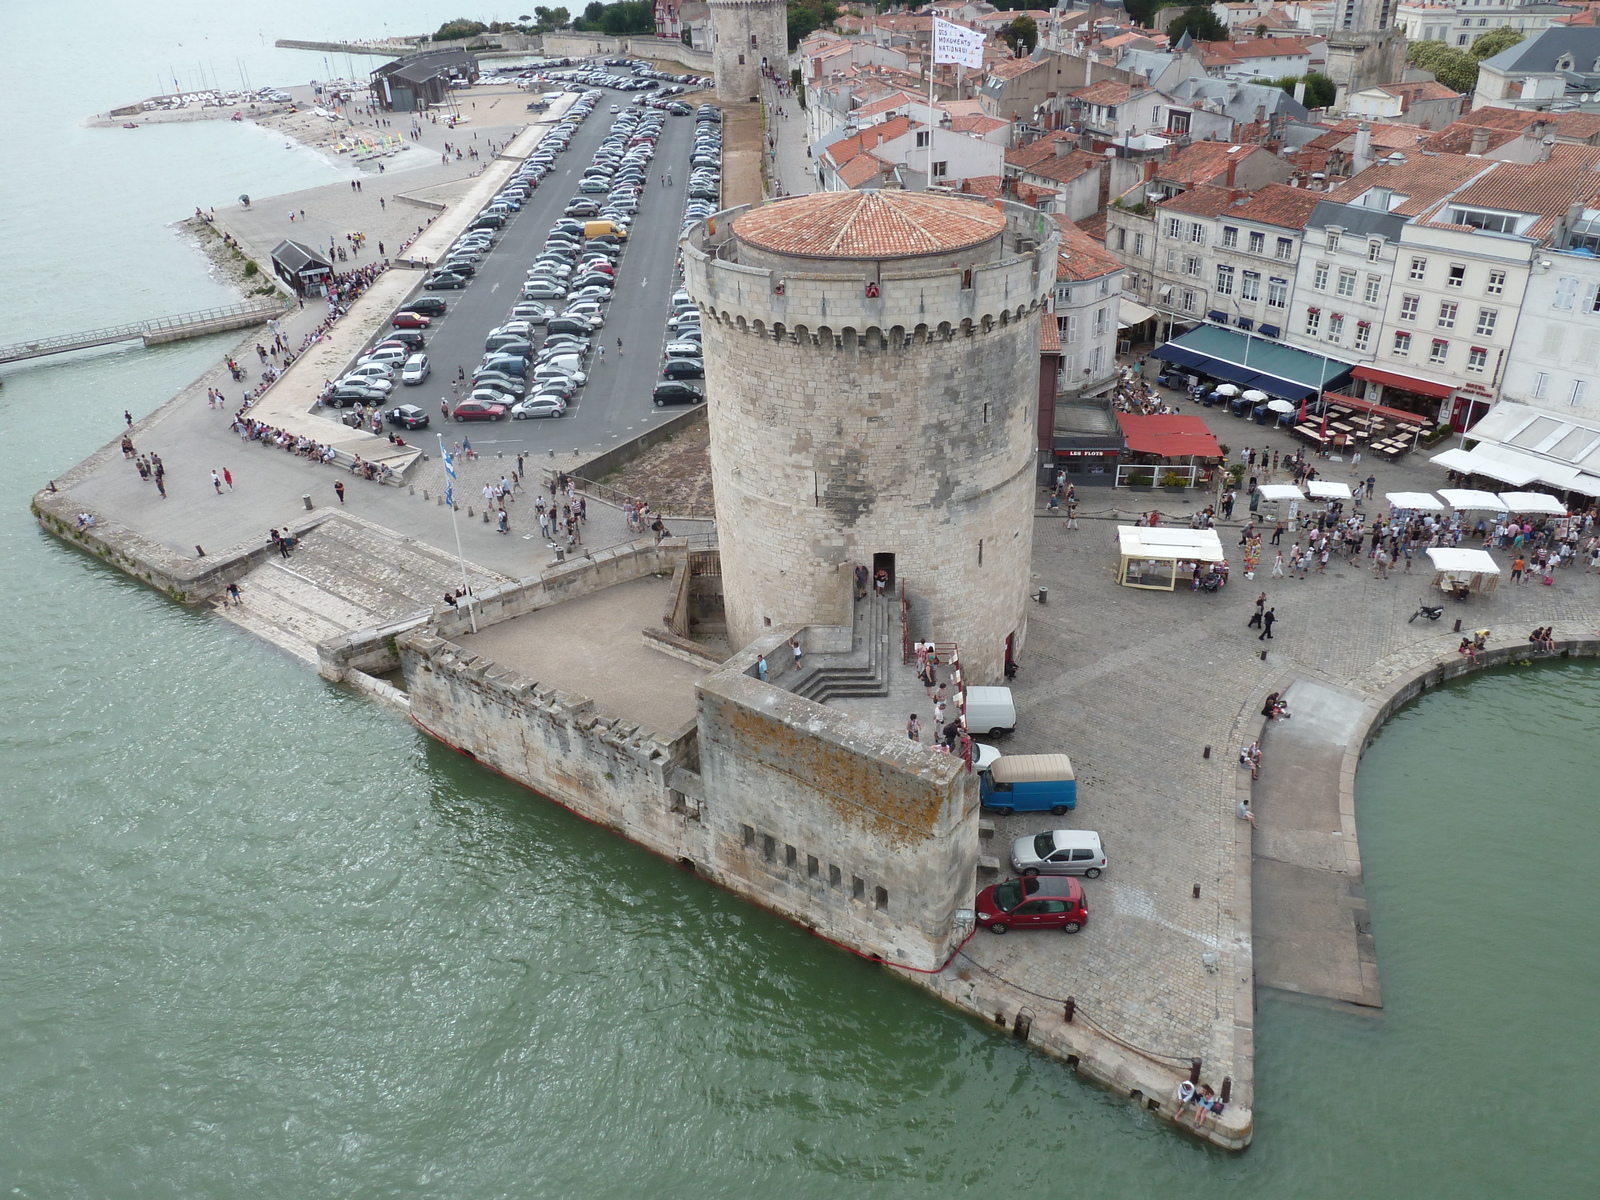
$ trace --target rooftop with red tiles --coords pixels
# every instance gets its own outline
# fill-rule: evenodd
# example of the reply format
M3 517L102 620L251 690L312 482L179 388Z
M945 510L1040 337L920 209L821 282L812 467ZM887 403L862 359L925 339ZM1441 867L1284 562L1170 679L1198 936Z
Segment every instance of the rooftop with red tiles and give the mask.
M747 211L732 222L734 235L753 246L776 254L818 259L875 259L915 257L956 252L977 246L1003 233L1006 217L991 205L952 196L894 190L876 191L824 192L772 202Z

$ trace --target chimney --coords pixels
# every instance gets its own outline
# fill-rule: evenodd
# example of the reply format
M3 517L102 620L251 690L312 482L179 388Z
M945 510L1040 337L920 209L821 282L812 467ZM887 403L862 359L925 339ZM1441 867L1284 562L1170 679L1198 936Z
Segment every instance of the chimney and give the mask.
M1229 157L1225 178L1225 187L1230 190L1234 189L1237 163L1237 157Z
M1550 159L1555 142L1554 137L1546 137L1539 143L1534 160L1536 162L1546 162Z
M1059 138L1055 143L1054 149L1056 158L1062 158L1067 156L1073 148L1071 139L1067 138Z
M1144 163L1143 179L1146 184L1154 179L1156 173L1157 163L1154 159L1149 159Z
M1481 156L1487 151L1489 142L1490 132L1486 125L1473 128L1468 153L1474 156Z
M1368 122L1362 121L1356 130L1351 170L1351 176L1358 175L1372 163L1371 142L1371 128Z

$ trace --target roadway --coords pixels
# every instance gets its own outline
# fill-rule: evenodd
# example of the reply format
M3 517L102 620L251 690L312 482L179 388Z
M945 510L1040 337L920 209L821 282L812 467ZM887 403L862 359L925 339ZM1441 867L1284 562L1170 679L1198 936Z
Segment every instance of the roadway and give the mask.
M677 285L676 266L694 124L693 118L666 116L638 213L617 266L616 287L593 345L607 348L602 362L592 350L587 367L589 380L563 418L462 424L441 422L439 408L461 366L469 376L482 357L487 333L506 320L519 295L526 271L577 190L577 184L616 116L608 111L613 102L624 108L633 94L607 91L520 212L503 228L498 241L464 290L429 293L447 300L448 312L434 321L425 338L433 374L423 386L397 386L389 403L414 403L428 409L433 418L431 431L443 433L448 442L469 435L476 450L514 453L600 449L632 437L681 408L656 409L649 397L659 375L670 295ZM661 183L668 170L673 178L670 189ZM616 338L623 338L624 354L617 355Z

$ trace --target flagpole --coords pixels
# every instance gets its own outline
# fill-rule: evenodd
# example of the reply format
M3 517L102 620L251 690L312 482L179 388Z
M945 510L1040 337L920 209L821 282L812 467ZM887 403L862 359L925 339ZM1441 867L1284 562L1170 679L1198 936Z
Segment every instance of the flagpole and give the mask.
M447 477L447 494L449 498L447 504L450 509L463 587L466 597L471 633L478 633L474 608L475 598L471 591L460 538L459 527L453 495L453 484L455 477L453 459L444 448L442 434L437 434L442 459L446 465Z
M935 54L931 44L928 66L929 81L928 114L928 139L926 165L926 178L925 191L930 190L933 184L932 166L933 162L933 133L938 124L934 112L934 84Z

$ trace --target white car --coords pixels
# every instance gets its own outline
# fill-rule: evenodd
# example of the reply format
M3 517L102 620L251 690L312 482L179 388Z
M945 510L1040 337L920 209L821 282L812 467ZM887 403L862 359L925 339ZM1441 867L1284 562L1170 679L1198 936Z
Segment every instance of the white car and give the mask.
M543 384L547 382L559 380L570 380L572 384L578 387L584 386L587 381L586 372L578 369L570 369L549 365L536 367L529 378L536 384Z
M412 352L407 349L399 347L381 347L358 360L357 368L376 363L387 365L392 368L402 365Z
M1080 874L1092 879L1099 877L1109 864L1100 837L1094 830L1059 829L1021 837L1014 841L1011 858L1014 869L1022 876Z
M335 386L341 386L355 384L364 386L387 395L393 388L392 380L386 378L351 374L343 377L336 381Z
M973 770L980 773L988 770L1001 755L1001 751L989 745L973 742Z
M343 377L352 380L363 380L371 378L386 380L391 380L395 372L395 368L389 364L380 362L373 362L352 369Z
M401 382L406 385L419 385L425 381L431 372L431 368L426 354L418 353L407 359L401 373Z

